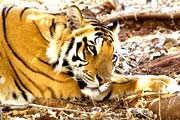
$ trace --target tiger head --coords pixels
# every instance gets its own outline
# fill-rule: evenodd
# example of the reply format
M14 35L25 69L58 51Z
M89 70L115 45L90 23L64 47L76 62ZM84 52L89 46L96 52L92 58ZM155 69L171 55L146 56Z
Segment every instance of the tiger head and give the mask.
M81 12L77 7L73 6L67 14L69 18L68 19L66 24L67 28L63 32L59 40L55 40L51 42L47 50L47 54L49 61L55 68L55 72L63 72L68 74L74 78L78 82L80 87L82 91L86 94L86 90L92 90L103 91L103 87L110 83L110 79L113 65L112 60L114 57L115 47L118 43L117 35L114 34L118 31L118 22L114 21L113 23L106 26L101 24L98 20L90 18L83 18Z

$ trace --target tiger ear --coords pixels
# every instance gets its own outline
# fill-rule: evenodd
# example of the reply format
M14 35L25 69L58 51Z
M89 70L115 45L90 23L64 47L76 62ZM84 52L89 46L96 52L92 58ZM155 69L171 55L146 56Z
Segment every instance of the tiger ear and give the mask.
M110 31L111 30L113 32L117 32L118 31L119 33L119 24L117 20L114 20L113 22L107 25L107 29L108 27Z
M82 14L80 10L77 6L72 6L70 7L72 8L68 9L67 14L69 17L69 25L72 30L77 29L81 27L83 23L83 18Z

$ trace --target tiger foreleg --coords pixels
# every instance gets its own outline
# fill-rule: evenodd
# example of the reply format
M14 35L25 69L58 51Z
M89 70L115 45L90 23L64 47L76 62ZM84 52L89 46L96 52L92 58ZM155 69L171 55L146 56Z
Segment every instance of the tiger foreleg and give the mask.
M120 97L124 95L128 95L145 91L154 92L171 93L173 93L177 91L180 91L180 86L178 86L178 82L174 79L164 75L154 76L156 75L118 75L114 74L112 77L112 81L111 88L112 93L110 98Z

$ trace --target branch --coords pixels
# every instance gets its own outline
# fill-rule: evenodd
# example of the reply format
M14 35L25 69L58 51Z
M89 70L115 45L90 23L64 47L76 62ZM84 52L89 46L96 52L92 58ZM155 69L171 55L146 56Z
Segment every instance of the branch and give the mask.
M180 72L180 53L173 55L171 55L163 56L154 60L149 62L142 65L141 64L141 68L145 69L143 70L146 71L151 74L168 74L173 72L176 73Z
M160 9L149 9L133 12L121 11L113 14L112 12L112 14L108 16L104 16L100 18L104 24L104 22L106 22L114 20L114 19L123 20L136 19L134 20L143 19L148 19L152 18L161 19L180 19L180 8L177 9L173 11L165 12L164 12Z

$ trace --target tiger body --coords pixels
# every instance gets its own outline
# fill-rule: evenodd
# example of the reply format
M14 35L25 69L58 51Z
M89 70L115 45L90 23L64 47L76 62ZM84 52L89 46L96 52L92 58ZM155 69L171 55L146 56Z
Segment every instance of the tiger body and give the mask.
M77 7L72 7L69 14L64 13L52 14L29 8L22 8L10 7L1 9L0 32L0 89L0 102L3 103L12 103L10 102L23 103L30 102L36 98L66 98L81 97L82 93L96 100L102 100L106 98L114 98L126 94L135 93L144 90L155 91L164 89L164 85L177 85L177 81L165 76L156 77L152 76L150 77L134 76L120 76L112 73L112 57L116 48L114 44L118 44L117 36L114 33L117 28L117 24L109 26L104 26L94 19L84 19ZM146 84L141 85L142 77Z
M47 97L45 98L54 97L61 97L65 98L70 97L76 97L74 96L81 97L80 90L77 84L72 78L65 74L58 74L54 72L52 66L48 64L48 60L46 56L46 50L50 41L47 39L43 38L41 34L39 34L40 31L35 24L41 24L39 23L33 23L34 21L28 19L28 15L48 15L34 10L28 10L23 9L19 8L11 8L16 10L9 10L9 8L4 10L1 14L1 16L6 18L6 20L1 19L1 35L5 35L0 37L1 42L0 55L0 66L1 82L0 86L1 90L0 97L2 99L4 94L10 94L5 97L3 101L14 99L12 96L20 98L19 101L30 101L35 97L33 96L40 97ZM59 16L62 24L66 24L67 20L67 16ZM11 21L12 25L9 26L7 23ZM53 15L52 18L46 18L50 20L49 21L53 19ZM19 32L12 32L16 30ZM17 17L21 15L23 17ZM48 22L48 20L47 20L43 22ZM64 29L62 27L62 32ZM22 11L24 10L24 14Z

